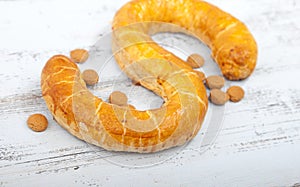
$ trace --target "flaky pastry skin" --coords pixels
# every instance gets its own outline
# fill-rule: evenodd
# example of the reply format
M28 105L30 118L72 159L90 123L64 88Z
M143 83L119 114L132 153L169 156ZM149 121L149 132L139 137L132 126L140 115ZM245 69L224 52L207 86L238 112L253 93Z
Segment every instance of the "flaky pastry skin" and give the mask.
M228 79L236 80L246 78L254 69L256 58L256 46L252 36L243 24L228 14L209 4L202 1L190 0L183 1L167 0L162 1L158 0L136 0L128 3L121 8L115 16L113 23L112 45L115 58L121 69L132 79L148 89L153 91L164 99L164 103L161 108L140 111L128 106L119 106L110 104L95 96L89 91L81 77L78 67L68 58L62 55L57 55L50 58L43 69L41 77L41 84L43 97L50 111L58 123L76 137L103 148L107 150L145 153L154 152L182 145L192 139L198 132L204 119L207 110L208 102L206 91L201 79L193 69L173 54L162 48L152 41L150 34L163 31L168 31L168 27L162 27L160 22L173 23L189 30L190 34L196 35L212 49L212 55L220 66L223 73ZM133 23L143 23L142 25Z
M169 69L172 74L167 73L163 79L155 80L152 86L156 88L158 93L165 99L165 103L161 108L143 111L139 111L128 106L119 106L107 103L92 94L88 89L80 76L80 72L76 64L66 57L62 55L57 55L48 60L42 72L41 83L43 97L50 111L58 123L72 134L79 138L108 150L146 153L158 151L183 144L193 138L199 130L207 109L207 98L205 89L200 79L197 74L191 71L184 70L179 71L177 67L170 69L170 62L160 61Z
M116 14L113 23L113 30L136 23L147 22L161 22L172 23L188 30L190 34L195 36L208 45L212 52L212 56L219 66L224 76L230 80L241 80L247 78L253 71L256 65L257 55L257 47L256 42L251 33L243 23L231 15L208 3L200 0L134 0L124 5Z

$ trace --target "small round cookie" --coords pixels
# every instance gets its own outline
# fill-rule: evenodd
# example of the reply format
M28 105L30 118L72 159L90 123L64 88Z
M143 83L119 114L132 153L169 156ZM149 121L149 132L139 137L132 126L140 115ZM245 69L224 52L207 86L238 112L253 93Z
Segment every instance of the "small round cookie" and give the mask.
M239 102L242 98L243 100L244 95L244 91L241 87L237 86L232 86L228 88L227 93L229 95L230 99L230 101L235 102Z
M217 105L224 105L229 99L229 98L228 94L218 89L212 89L210 93L210 98L211 102Z
M203 66L204 64L204 60L202 56L198 54L191 54L187 59L186 61L188 65L189 64L192 68L199 68Z
M121 106L126 106L128 101L128 100L127 96L123 93L119 91L115 91L111 93L109 97L109 101L111 104L115 104Z
M79 63L83 63L88 59L89 55L88 51L84 49L74 49L76 50L72 50L70 53L70 56L73 62Z
M94 70L90 69L86 69L88 70L83 71L82 75L81 75L83 80L84 80L86 84L91 86L96 84L96 82L97 84L99 80L99 76L98 73Z
M27 120L27 124L30 129L36 132L41 132L47 129L48 125L48 121L46 117L44 115L40 114L34 114L30 116L29 116Z
M224 86L225 82L225 79L223 77L215 75L211 76L210 76L206 78L206 86L210 89L220 89Z

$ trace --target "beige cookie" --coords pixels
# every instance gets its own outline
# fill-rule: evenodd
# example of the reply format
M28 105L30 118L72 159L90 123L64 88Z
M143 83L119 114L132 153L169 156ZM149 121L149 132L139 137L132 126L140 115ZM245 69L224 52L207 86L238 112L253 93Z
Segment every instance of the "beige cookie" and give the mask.
M227 93L229 95L230 99L230 101L235 102L239 102L242 98L243 100L244 95L244 91L241 87L237 86L230 86L232 87L228 88Z
M98 74L95 70L89 69L88 69L84 71L81 76L82 76L82 78L85 82L86 84L91 86L96 84L96 82L97 84L99 80L99 76Z
M203 66L204 64L204 60L202 56L198 54L193 54L188 57L186 62L193 68L199 68Z
M36 132L41 132L47 129L48 125L48 121L47 119L44 115L40 114L34 114L30 116L29 117L27 120L27 124L29 128Z
M210 98L211 102L217 105L224 105L229 99L229 98L228 94L218 89L212 89L210 93Z
M126 106L128 101L128 100L127 96L123 93L119 91L115 91L113 92L112 92L109 98L109 102L113 104L115 104L121 106Z
M70 53L70 56L73 62L79 63L83 63L88 59L89 55L88 51L84 49L74 49L76 50L72 50Z
M225 79L223 77L215 75L211 76L210 76L206 78L206 86L210 89L220 89L224 86L225 82Z

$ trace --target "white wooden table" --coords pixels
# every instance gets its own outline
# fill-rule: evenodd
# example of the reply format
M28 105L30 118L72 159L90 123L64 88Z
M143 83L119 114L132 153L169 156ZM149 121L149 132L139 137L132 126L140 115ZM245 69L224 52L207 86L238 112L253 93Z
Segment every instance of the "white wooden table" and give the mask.
M60 53L68 55L69 50L80 47L89 49L100 38L110 31L110 25L114 14L127 0L101 1L72 1L0 0L0 158L0 186L171 186L300 186L300 88L299 84L300 74L300 2L295 0L258 0L252 1L208 0L245 22L256 38L259 48L259 57L257 67L253 75L246 81L232 84L242 85L246 92L246 98L238 104L228 103L225 107L221 125L216 138L209 146L206 151L202 151L197 142L203 133L198 135L193 141L179 151L162 153L158 155L138 155L109 153L93 147L71 136L53 121L42 98L39 84L41 71L45 63L52 55ZM38 112L45 114L50 122L48 129L42 133L34 133L26 127L26 120L29 115ZM179 43L183 40L188 44L196 44L195 40L178 35L171 40ZM143 99L143 95L136 97L129 98L132 103ZM101 87L105 96L110 91ZM126 162L128 166L120 166L122 162ZM141 167L133 167L137 162ZM145 106L152 106L148 101ZM157 36L158 40L166 38Z

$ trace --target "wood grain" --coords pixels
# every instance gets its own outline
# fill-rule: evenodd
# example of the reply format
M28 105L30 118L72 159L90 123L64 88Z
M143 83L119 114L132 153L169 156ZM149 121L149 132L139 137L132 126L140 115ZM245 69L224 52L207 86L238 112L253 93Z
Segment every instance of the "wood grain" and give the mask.
M228 82L228 85L241 85L245 90L245 98L239 103L227 103L222 128L215 142L209 148L205 153L200 152L203 148L196 142L201 134L180 152L159 165L137 169L115 165L109 161L121 156L114 153L109 154L100 148L95 148L71 136L52 119L42 99L39 85L41 69L48 58L56 53L67 54L71 49L80 47L87 48L91 47L98 36L104 34L115 11L127 1L101 2L95 0L86 5L77 0L66 10L67 2L26 1L0 1L0 55L1 59L0 80L0 186L56 186L64 184L71 186L102 186L113 185L142 186L213 186L291 186L299 184L300 162L298 156L300 152L300 87L298 81L300 77L299 51L297 47L300 45L300 5L296 0L254 1L249 2L245 0L237 2L214 0L210 1L245 21L256 38L259 46L259 58L257 67L253 75L248 80L241 82ZM49 127L44 133L34 133L27 128L26 120L29 115L38 112L45 114L49 120ZM144 107L151 106L151 102L158 98L142 89L136 87L129 101L142 102ZM172 38L172 45L187 45L193 50L197 49L198 42L188 37L177 35ZM104 98L108 97L114 83L108 78L92 91ZM131 89L131 83L126 78L119 81L127 89ZM51 8L56 7L56 15L51 14ZM147 156L140 155L140 160L147 159ZM150 100L143 99L140 95L146 95ZM133 162L136 157L125 157ZM14 15L13 10L20 13ZM161 41L165 38L157 36ZM62 6L56 6L58 2Z

